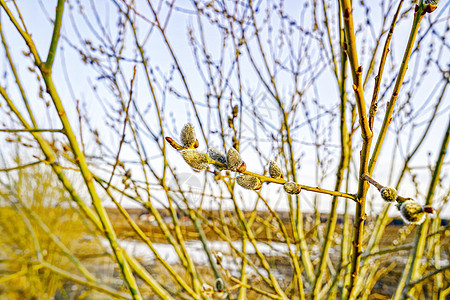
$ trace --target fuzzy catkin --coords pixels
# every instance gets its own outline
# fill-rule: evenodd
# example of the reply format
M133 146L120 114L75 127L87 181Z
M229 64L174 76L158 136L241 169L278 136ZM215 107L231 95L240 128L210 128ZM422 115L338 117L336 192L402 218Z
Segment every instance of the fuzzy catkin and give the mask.
M228 169L232 171L237 171L238 167L240 167L241 166L243 162L241 157L237 150L234 148L230 148L227 153L226 162Z
M271 177L277 179L282 178L282 173L281 169L278 164L274 161L271 161L269 165L269 173Z
M291 181L292 182L288 182L283 185L285 192L291 194L299 194L301 190L300 186L296 183Z
M203 170L207 168L209 164L209 162L206 155L202 153L195 149L187 149L182 151L181 152L181 153L184 159L189 166L196 170Z
M246 174L236 177L236 182L241 186L244 188L251 190L258 190L260 189L262 185L260 179L254 176Z
M386 201L389 202L393 202L397 200L398 196L396 189L389 187L385 187L380 190L381 197Z
M403 202L400 207L400 213L402 218L408 223L417 225L422 223L425 219L425 213L422 206L420 204L413 200L408 200L404 202Z
M209 150L208 148L208 154L210 158L211 159L219 162L225 164L227 163L227 158L225 154L214 148L210 148Z
M186 123L188 124L185 124L181 131L180 138L184 147L189 148L193 146L195 144L196 140L195 131L194 126L190 123Z

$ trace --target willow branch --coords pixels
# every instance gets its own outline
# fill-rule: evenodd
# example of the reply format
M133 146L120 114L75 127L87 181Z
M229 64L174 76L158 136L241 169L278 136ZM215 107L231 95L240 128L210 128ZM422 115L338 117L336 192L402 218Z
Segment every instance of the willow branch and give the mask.
M59 39L60 37L60 32L64 7L64 4L65 0L58 0L57 6L56 9L56 13L52 37L46 61L44 64L43 69L47 72L51 72Z
M353 88L355 95L359 118L359 121L363 143L360 155L360 163L359 174L360 176L368 171L368 163L372 138L373 134L370 128L366 113L366 109L363 91L363 86L361 78L362 74L362 67L358 64L355 34L353 22L353 14L351 0L344 0L340 2L342 9L344 23L347 54L349 59L353 81ZM366 194L369 186L368 183L360 178L359 180L355 216L355 228L353 238L353 252L351 268L351 278L349 290L350 299L352 296L352 292L354 291L359 271L361 258L364 227Z
M377 110L377 101L385 65L387 56L389 52L389 48L391 39L394 31L401 8L404 1L405 0L401 0L398 5L396 12L394 16L387 36L381 57L378 73L375 78L375 84L373 92L372 99L369 111L369 128L373 129L374 118Z
M390 123L392 119L393 111L407 70L409 61L414 44L415 39L417 35L420 23L423 18L424 14L424 5L421 1L415 14L407 45L405 50L400 69L398 73L395 85L389 102L386 111L382 126L380 130L372 156L369 163L369 170L368 174L370 175L373 171L380 151Z
M12 133L29 132L51 132L60 133L64 133L63 129L48 129L34 128L30 128L28 129L0 129L0 132Z

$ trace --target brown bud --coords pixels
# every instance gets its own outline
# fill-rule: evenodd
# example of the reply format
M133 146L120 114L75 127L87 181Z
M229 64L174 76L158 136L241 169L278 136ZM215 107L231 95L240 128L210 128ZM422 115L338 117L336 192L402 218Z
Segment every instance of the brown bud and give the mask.
M425 213L428 213L433 214L434 212L434 211L433 207L429 206L424 206L423 208Z
M233 108L232 113L234 118L235 118L237 117L239 108L238 105L235 105Z
M429 4L427 4L424 9L424 12L428 13L432 13L437 7L437 5Z
M175 149L177 150L181 150L185 149L184 147L180 145L174 140L170 137L165 137L166 141Z
M246 170L246 165L244 161L242 161L241 165L237 168L237 172L239 172L244 173Z
M440 0L424 0L423 3L425 6L425 11L430 13L434 11L437 7L438 4Z

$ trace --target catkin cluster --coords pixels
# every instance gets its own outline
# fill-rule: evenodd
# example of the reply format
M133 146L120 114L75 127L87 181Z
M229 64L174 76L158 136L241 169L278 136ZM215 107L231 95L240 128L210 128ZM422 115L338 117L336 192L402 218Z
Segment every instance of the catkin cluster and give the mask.
M281 167L274 161L270 161L268 168L269 177L252 173L247 171L246 165L238 151L233 147L228 150L226 154L216 149L212 148L208 149L207 153L203 153L197 150L199 143L195 133L195 129L193 125L189 123L182 128L180 136L181 145L168 136L166 139L172 147L180 152L186 163L196 171L206 170L210 164L214 165L219 171L224 170L232 171L241 174L236 177L236 183L245 189L254 190L260 190L264 182L274 182L278 184L282 184L285 192L292 195L301 193L301 186L293 181L284 181ZM402 217L407 223L416 224L421 224L425 219L426 213L433 213L433 208L429 206L424 206L412 199L399 196L396 188L382 186L368 175L364 173L363 178L376 187L379 191L382 198L387 202L393 203L397 201L397 207Z
M429 206L425 206L421 205L416 201L410 198L406 198L399 196L397 190L391 187L384 187L369 176L364 174L364 178L378 189L383 200L390 203L397 202L397 207L403 220L407 223L412 224L421 224L425 219L426 213L433 213L433 208Z
M199 142L195 134L195 128L190 122L182 128L180 135L181 144L178 144L175 140L170 137L165 138L172 147L180 152L186 163L196 171L206 170L210 164L214 165L218 171L225 170L236 172L242 174L236 177L236 183L246 189L253 190L257 190L261 189L263 182L274 182L279 184L283 184L284 191L289 194L299 194L301 190L300 185L294 182L288 182L284 180L281 167L274 161L270 161L268 169L271 178L253 173L247 171L246 165L238 151L233 147L228 150L226 154L214 148L209 148L207 153L203 153L198 150Z

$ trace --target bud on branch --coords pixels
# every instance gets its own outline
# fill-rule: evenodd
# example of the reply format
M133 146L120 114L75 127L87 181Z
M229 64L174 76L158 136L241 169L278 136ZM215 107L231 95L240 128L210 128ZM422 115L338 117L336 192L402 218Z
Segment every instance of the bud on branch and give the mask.
M388 202L397 202L397 207L403 220L408 223L417 225L422 223L425 219L425 213L433 213L434 211L431 206L423 206L414 200L410 198L406 198L399 196L395 188L389 187L385 187L380 184L368 175L366 173L360 177L376 187L380 192L381 197Z
M211 164L218 168L219 171L224 169L244 174L236 178L236 183L244 188L252 190L257 190L261 189L263 183L271 183L282 184L286 193L293 194L299 194L302 189L309 191L341 197L347 198L356 201L356 195L323 189L318 187L314 187L302 185L284 180L281 168L276 162L272 161L269 164L269 173L271 177L254 173L247 170L246 165L238 151L233 147L229 149L226 155L217 149L210 148L207 153L201 153L198 149L199 143L195 136L195 130L192 124L188 123L183 128L180 135L182 146L170 137L165 137L166 141L176 150L180 152L187 164L197 171L205 170Z

